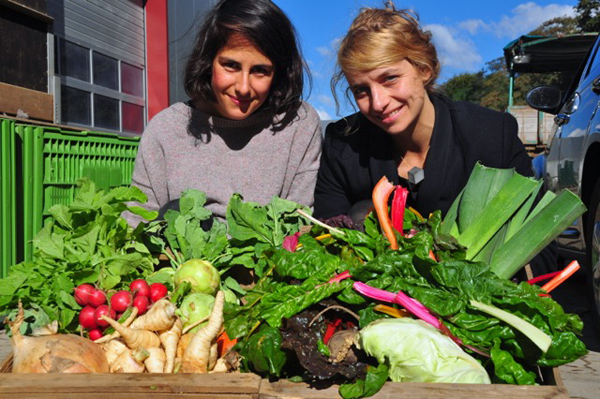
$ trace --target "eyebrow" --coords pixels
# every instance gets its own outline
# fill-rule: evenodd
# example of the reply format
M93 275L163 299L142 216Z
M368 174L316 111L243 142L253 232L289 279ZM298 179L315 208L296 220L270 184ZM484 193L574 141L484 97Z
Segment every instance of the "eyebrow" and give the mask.
M239 65L240 62L232 58L221 56L219 56L218 59L219 62L229 62L238 63ZM253 67L260 67L265 68L270 70L274 69L274 66L271 64L255 64L257 65L253 65Z

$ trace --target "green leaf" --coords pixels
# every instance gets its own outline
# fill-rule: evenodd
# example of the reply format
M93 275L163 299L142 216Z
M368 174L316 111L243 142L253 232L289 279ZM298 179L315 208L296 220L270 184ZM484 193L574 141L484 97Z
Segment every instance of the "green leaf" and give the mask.
M368 366L367 370L367 374L364 380L358 379L352 383L345 383L340 385L339 390L340 395L345 399L369 397L374 395L381 390L389 376L389 367L384 363L380 363L376 367Z
M278 328L266 326L262 326L260 330L249 338L244 346L241 350L242 362L245 368L253 371L258 374L272 376L280 377L283 368L287 360L287 356L285 352L281 350L282 337Z
M272 233L268 227L268 217L266 209L255 203L248 202L244 203L240 194L234 194L231 198L228 205L226 215L230 234L232 238L242 241L256 240L260 242L267 243L274 245Z

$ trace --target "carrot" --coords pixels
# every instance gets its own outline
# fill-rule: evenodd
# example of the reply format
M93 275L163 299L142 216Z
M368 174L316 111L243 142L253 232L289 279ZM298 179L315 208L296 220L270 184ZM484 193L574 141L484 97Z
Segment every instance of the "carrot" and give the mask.
M540 288L546 291L546 293L549 293L565 281L581 267L577 261L573 261L557 275Z
M182 360L181 371L185 373L197 372L198 373L207 373L209 370L209 360L210 352L213 341L218 335L222 328L223 324L223 315L224 295L223 291L218 291L216 296L214 305L207 325L195 334L183 355Z
M116 331L111 334L102 337L94 341L94 342L98 344L102 344L107 343L116 338L120 338L120 334ZM138 309L136 307L132 307L130 316L120 325L127 327L131 325L138 313Z
M146 368L149 373L163 373L165 368L166 358L165 352L162 348L154 347L147 350L149 354L148 358L144 359L144 364Z
M131 328L135 329L153 331L161 331L170 329L175 321L175 316L176 306L167 299L160 299L159 301L155 302L148 312L138 318L131 324Z
M115 330L119 332L130 349L160 347L160 340L158 336L151 331L131 328L123 326L113 319L103 314L102 319L106 320Z
M436 256L435 255L433 251L434 250L429 250L429 258L437 262Z
M174 368L174 363L176 356L177 349L177 345L180 339L182 330L182 324L181 319L177 318L172 327L168 330L164 331L159 334L160 339L165 352L166 359L165 360L164 373L172 373Z
M386 176L383 176L375 186L372 193L372 200L380 223L384 233L390 242L390 247L396 251L398 248L398 244L388 212L388 200L391 193L394 189L394 187L389 181Z
M148 357L150 353L145 349L139 348L134 350L127 350L121 353L113 363L110 368L110 372L115 373L143 373L145 369L144 362Z
M228 334L224 331L218 336L217 340L218 348L218 357L220 358L230 351L233 346L237 343L237 339L236 338L232 339L229 338Z

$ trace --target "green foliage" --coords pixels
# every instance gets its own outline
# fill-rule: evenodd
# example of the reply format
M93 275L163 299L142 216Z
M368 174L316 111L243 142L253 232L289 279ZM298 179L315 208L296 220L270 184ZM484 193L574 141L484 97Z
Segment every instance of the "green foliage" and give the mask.
M132 229L120 214L128 210L150 220L156 218L156 212L149 212L140 207L127 206L130 201L146 202L146 196L137 187L119 187L106 192L97 189L93 182L87 179L81 179L74 200L69 206L55 205L48 211L54 218L34 237L34 260L13 266L7 278L0 280L0 313L15 312L18 301L22 302L25 308L38 307L40 316L27 321L34 326L40 326L49 321L59 320L59 331L74 331L76 324L75 316L82 307L74 301L73 288L84 283L97 284L100 289L106 290L119 288L122 282L127 283L137 278L144 278L154 271L155 260L140 238L142 227Z
M578 27L584 32L600 32L600 0L579 0L578 4L575 6L576 16L575 18L577 22Z

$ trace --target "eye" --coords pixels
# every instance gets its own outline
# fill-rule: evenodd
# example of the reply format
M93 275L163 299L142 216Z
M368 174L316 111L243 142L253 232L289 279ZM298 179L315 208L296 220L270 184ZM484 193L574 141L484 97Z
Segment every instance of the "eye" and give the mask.
M352 92L355 98L361 98L367 95L368 89L365 87L356 87L352 89Z
M221 61L221 65L225 70L232 71L236 71L240 69L239 63L232 61L223 61L222 63Z
M256 67L252 68L252 73L263 76L270 76L272 73L272 68L270 68L266 66L254 66Z
M391 75L384 78L384 80L385 83L393 84L394 83L399 79L399 76L397 75Z

